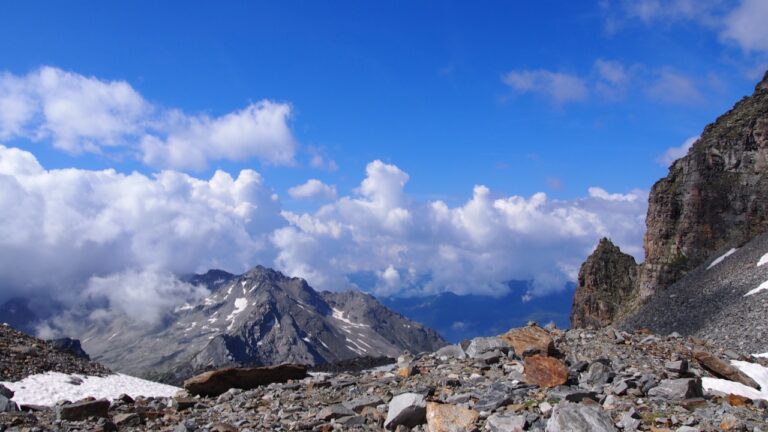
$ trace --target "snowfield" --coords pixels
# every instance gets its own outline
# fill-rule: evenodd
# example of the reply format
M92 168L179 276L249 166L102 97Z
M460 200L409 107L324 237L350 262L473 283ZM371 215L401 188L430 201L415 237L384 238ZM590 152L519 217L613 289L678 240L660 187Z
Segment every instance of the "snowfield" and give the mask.
M726 258L736 252L738 250L735 248L731 249L721 256L715 259L707 268L707 270L708 270L720 263Z
M702 378L702 385L705 391L713 391L725 394L734 394L746 397L755 400L761 399L768 400L768 368L751 362L732 360L731 364L736 367L760 385L761 391L736 382L722 379L706 377Z
M768 253L766 253L766 254L762 256L758 262L757 266L759 267L763 265L768 264Z
M70 375L57 372L48 372L44 374L31 375L18 382L0 382L3 385L15 392L13 400L19 404L28 404L48 406L52 406L61 400L76 401L90 396L112 400L117 398L123 393L135 398L139 396L152 397L173 397L181 388L154 382L122 374L118 374L101 377L77 375Z
M759 285L758 287L751 290L743 296L745 297L756 294L757 293L764 290L768 290L768 281L766 281Z

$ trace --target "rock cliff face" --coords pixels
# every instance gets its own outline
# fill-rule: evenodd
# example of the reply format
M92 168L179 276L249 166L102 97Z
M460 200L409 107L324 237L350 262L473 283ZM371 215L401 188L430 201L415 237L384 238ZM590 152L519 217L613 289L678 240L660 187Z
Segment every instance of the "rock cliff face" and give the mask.
M610 324L622 311L622 305L627 304L634 291L637 278L638 266L633 257L624 253L607 238L602 238L596 249L582 266L579 273L578 287L574 295L573 306L571 314L571 322L573 327L602 327Z
M593 254L582 269L575 298L572 319L572 326L604 325L616 320L618 310L629 312L636 309L652 295L671 286L718 251L731 247L737 247L768 230L768 72L751 96L741 100L728 112L706 127L687 155L673 163L667 176L656 183L650 192L644 243L646 261L638 267L627 265L611 267L614 272L610 277L599 277L602 268L608 268L613 261L622 261L614 254L600 252L599 256ZM607 305L605 298L620 301L620 305ZM600 258L609 260L604 264L596 263ZM632 281L633 287L628 289L627 281Z

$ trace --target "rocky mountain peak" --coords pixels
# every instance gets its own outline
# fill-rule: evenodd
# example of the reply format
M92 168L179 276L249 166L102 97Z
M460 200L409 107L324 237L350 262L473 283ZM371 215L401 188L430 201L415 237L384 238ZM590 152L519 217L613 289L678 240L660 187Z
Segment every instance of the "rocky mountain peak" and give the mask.
M673 163L667 176L654 184L650 193L644 241L645 262L638 267L629 264L629 260L617 260L608 247L599 247L582 269L586 274L585 282L594 284L581 287L574 299L575 319L573 325L605 324L618 317L617 310L632 311L656 293L666 289L721 250L740 246L768 230L768 72L752 95L741 100L729 111L707 126L686 155ZM594 311L597 306L595 297L584 293L607 293L610 289L620 290L608 297L622 302L612 308L607 305L597 321L581 321L579 310ZM600 266L595 261L601 256L608 261L603 264L623 273L599 280L589 275L600 275ZM628 289L627 281L632 281L632 287ZM582 301L594 303L582 305Z
M633 293L638 267L633 256L624 253L607 238L602 238L595 250L581 267L571 315L571 322L573 327L602 327L610 324L622 311L622 306L628 302Z

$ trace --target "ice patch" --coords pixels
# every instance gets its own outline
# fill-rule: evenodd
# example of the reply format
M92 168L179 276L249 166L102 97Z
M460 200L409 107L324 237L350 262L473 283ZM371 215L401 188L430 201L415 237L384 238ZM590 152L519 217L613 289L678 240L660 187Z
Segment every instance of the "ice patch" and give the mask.
M738 250L735 248L731 249L721 256L715 259L707 268L707 270L708 270L720 263L726 258Z
M751 362L732 360L730 363L755 381L760 386L762 390L758 390L736 382L722 379L706 377L702 378L702 385L705 390L710 391L715 391L727 394L734 394L746 397L755 400L759 399L768 400L768 368L762 366Z
M139 396L152 397L172 397L181 389L176 387L145 380L127 375L118 374L101 377L77 375L70 375L57 372L48 372L44 374L31 375L18 382L0 382L0 383L15 392L13 400L19 404L25 404L49 406L54 406L58 400L65 400L76 401L90 396L96 398L115 399L124 393L134 398ZM82 384L76 385L71 383L71 377L76 377L82 380Z
M768 352L764 352L766 353L754 354L753 355L754 357L763 358L768 358Z
M344 313L340 310L333 308L332 310L332 314L333 318L337 319L345 323L350 326L357 328L365 328L370 327L369 325L358 323L353 322L350 320L344 317Z
M302 337L302 340L308 343L311 343L311 341L308 337L304 337L303 339Z
M243 297L244 298L237 298L234 303L235 309L227 316L226 320L230 321L230 325L228 326L227 330L234 328L235 320L236 316L242 312L247 308L248 304L247 299Z
M768 263L768 253L767 253L761 257L757 264L758 267Z
M768 281L765 281L756 288L751 290L744 295L744 297L749 296L755 294L760 291L767 290L768 290Z

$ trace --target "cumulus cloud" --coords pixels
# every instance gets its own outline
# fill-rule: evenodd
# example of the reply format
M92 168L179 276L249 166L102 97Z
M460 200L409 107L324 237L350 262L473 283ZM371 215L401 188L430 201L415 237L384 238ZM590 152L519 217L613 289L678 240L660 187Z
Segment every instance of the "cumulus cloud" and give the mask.
M219 267L241 271L258 262L272 260L269 232L285 223L280 216L280 204L257 171L242 170L236 178L219 170L209 179L199 179L174 171L163 171L151 177L137 173L123 174L110 170L96 171L76 169L45 170L32 154L22 150L0 146L0 206L7 210L0 213L0 301L16 295L35 297L51 296L64 303L78 302L83 291L106 294L99 287L135 276L130 270L180 273ZM131 285L112 285L111 299L130 298ZM123 274L119 279L109 279L113 274Z
M514 279L534 280L530 295L538 295L562 289L565 282L574 279L579 265L600 237L609 236L638 258L642 258L642 237L647 197L646 192L634 191L624 194L611 193L599 188L590 189L588 197L567 201L550 200L543 192L527 197L516 196L496 197L485 186L476 186L470 199L461 206L451 207L443 201L420 202L410 197L403 191L409 176L396 166L375 161L368 165L365 178L353 196L345 196L311 214L283 212L290 225L274 232L273 241L278 251L275 265L287 273L305 277L321 289L337 289L349 286L346 275L358 272L369 272L376 277L375 291L382 295L409 292L439 292L505 294L507 287L503 282Z
M290 275L304 277L316 288L336 290L355 287L352 275L366 273L372 276L374 292L383 295L444 292L502 295L507 291L506 280L534 280L528 297L556 291L575 278L578 267L600 237L607 236L640 259L646 200L644 191L617 193L593 187L584 198L565 201L553 200L541 192L530 196L496 196L486 186L475 185L471 197L461 205L449 206L446 202L417 200L404 191L410 176L395 165L377 161L368 164L364 178L351 195L338 197L311 213L295 213L282 209L279 200L256 171L244 170L234 177L220 170L207 180L174 171L163 171L151 176L136 173L124 174L113 170L45 169L30 152L0 146L0 207L12 210L0 214L0 301L18 295L35 298L51 297L75 310L85 304L90 312L77 315L95 321L112 309L142 322L156 322L175 306L204 297L205 292L176 280L172 275L218 268L238 273L257 264L271 265Z
M585 100L588 95L587 83L581 78L575 75L559 72L555 72L543 69L536 70L521 70L511 71L503 76L503 82L516 91L520 93L532 93L541 95L558 105Z
M768 20L768 2L761 0L743 0L740 5L730 12L724 19L724 25L720 35L724 40L734 42L740 46L745 52L768 52L768 28L765 24Z
M242 160L253 158L272 164L293 164L296 147L295 140L288 124L292 110L289 104L265 101L250 104L246 108L217 117L187 114L179 110L165 110L147 101L126 81L109 81L65 71L51 67L43 67L24 75L16 75L6 72L0 74L0 138L7 139L21 138L36 142L49 141L56 148L75 154L84 152L101 153L120 152L137 155L144 163L161 168L203 169L213 160Z
M662 155L656 160L661 166L668 167L675 161L680 158L686 155L692 146L701 136L697 136L691 137L685 140L680 146L668 148L663 155Z
M317 179L311 179L304 183L290 188L289 188L288 192L290 196L296 199L319 199L332 200L337 197L336 186L328 185Z

